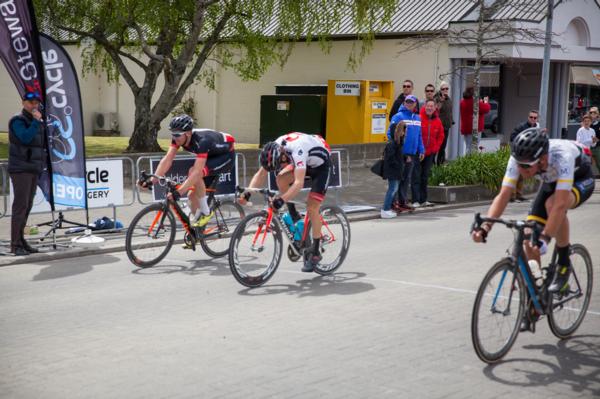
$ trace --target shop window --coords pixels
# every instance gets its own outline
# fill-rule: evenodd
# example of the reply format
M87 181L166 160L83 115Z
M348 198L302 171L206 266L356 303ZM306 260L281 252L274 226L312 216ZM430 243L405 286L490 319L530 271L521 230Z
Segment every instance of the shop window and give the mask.
M586 114L591 106L600 106L600 65L595 66L572 66L570 73L569 100L568 103L568 120L569 124L577 124L581 122L582 116Z

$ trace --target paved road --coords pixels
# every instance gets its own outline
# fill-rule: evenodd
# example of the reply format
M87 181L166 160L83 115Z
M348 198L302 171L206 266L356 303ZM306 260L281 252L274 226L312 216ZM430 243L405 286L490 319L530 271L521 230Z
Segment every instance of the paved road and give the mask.
M496 228L487 246L469 243L467 232L475 208L353 223L351 253L338 275L326 278L299 272L300 266L286 260L267 286L248 291L235 282L224 261L213 262L201 253L192 261L189 252L176 249L157 268L136 271L122 253L43 263L0 267L0 397L13 398L181 398L315 398L489 398L514 396L532 398L591 398L600 396L600 289L597 282L590 310L576 337L562 342L552 336L545 322L539 323L537 334L521 334L505 362L492 367L479 362L471 347L469 325L474 293L485 271L503 254L513 236L505 229ZM590 247L596 269L595 280L599 282L600 195L595 195L584 207L571 213L574 240ZM516 217L525 213L526 204L514 204L509 213Z

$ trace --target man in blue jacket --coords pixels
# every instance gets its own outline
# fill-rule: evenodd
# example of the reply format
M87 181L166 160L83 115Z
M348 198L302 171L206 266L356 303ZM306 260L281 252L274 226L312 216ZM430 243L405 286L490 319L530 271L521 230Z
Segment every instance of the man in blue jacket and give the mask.
M39 251L28 244L24 238L24 229L32 207L39 176L43 168L45 155L42 114L39 110L40 98L39 93L29 92L23 96L23 110L9 121L9 150L8 171L13 186L14 196L12 207L11 232L11 252L18 256L28 255Z
M388 140L393 140L393 134L398 123L403 122L406 126L406 134L403 148L404 158L404 169L398 192L398 201L393 208L398 211L412 210L413 208L409 205L407 197L408 188L413 169L415 162L422 160L424 157L425 150L423 145L421 131L421 123L419 113L413 113L418 103L417 97L408 94L405 99L398 112L392 117L389 129L387 133Z

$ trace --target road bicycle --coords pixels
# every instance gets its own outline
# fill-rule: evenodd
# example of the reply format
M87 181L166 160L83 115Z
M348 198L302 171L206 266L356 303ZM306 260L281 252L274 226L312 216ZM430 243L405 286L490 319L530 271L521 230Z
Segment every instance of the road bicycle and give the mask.
M540 233L539 228L535 222L482 217L477 212L471 231L478 230L483 222L500 223L516 232L511 255L500 260L486 274L478 290L472 312L471 329L472 340L477 356L486 363L494 363L506 355L514 343L520 330L521 323L525 318L528 323L530 332L535 332L536 321L546 315L550 329L555 336L561 339L571 336L581 324L588 308L592 293L593 273L591 257L586 248L580 244L572 244L569 255L572 265L572 271L566 286L557 293L547 292L557 264L557 252L555 247L549 265L538 270L532 270L524 254L523 243L527 238L526 229L530 229L533 240L537 240L536 236Z
M159 176L142 171L138 182L145 182L150 185L149 179L155 177L166 188L165 199L160 202L151 204L140 211L133 219L127 231L125 244L127 255L133 264L142 268L152 267L162 260L168 253L174 243L177 229L175 215L180 222L185 233L183 240L185 246L195 251L198 243L208 256L216 258L226 256L229 250L229 240L230 234L245 214L243 208L235 202L230 200L221 200L215 196L218 177L210 176L204 178L207 185L208 204L214 215L204 227L192 227L188 216L178 201L169 200L166 194L174 192L178 187L177 183L167 177Z
M304 215L304 226L300 240L294 240L295 235L283 218L284 213L280 211L275 211L269 206L264 210L247 215L238 225L232 235L229 250L229 261L231 272L238 282L247 287L257 287L263 285L273 276L281 261L283 249L283 236L288 241L287 256L293 262L307 259L311 253L312 242L310 221L307 214ZM340 267L347 255L350 243L350 224L343 210L336 206L323 206L320 211L322 226L320 246L322 260L315 268L315 272L322 275L327 275L332 273ZM238 188L238 193L246 191L257 192L263 195L266 203L277 193L266 189Z

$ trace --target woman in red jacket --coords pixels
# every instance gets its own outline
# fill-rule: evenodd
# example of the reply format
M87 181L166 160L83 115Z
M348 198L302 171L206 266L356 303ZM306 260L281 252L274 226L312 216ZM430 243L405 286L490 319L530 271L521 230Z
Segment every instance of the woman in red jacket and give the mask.
M474 91L473 87L467 87L463 94L463 98L460 103L460 130L465 142L467 148L467 152L471 152L471 148L473 136L472 128L473 124L473 99ZM480 142L481 134L484 128L484 117L491 109L487 95L484 99L479 101L478 126L478 131L474 133L477 135L477 142Z
M422 108L420 112L422 141L425 149L424 158L413 168L412 183L412 193L413 207L426 206L434 206L427 199L428 180L434 161L436 155L439 150L444 139L444 130L442 122L438 115L436 104L434 100L427 100Z

